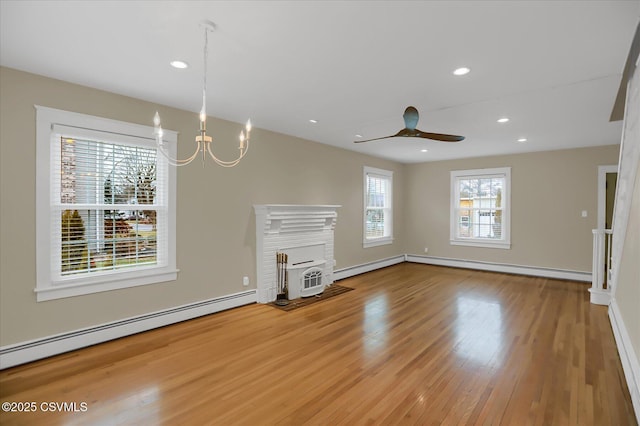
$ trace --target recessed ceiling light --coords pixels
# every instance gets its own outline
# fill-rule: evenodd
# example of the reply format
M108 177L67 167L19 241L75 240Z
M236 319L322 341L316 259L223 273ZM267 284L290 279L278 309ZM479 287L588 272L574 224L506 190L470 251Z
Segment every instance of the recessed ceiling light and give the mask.
M501 118L496 121L499 123L505 123L509 121L509 118L505 117Z
M527 141L527 139L525 138L520 138L516 141L522 143L523 143Z
M186 62L178 60L175 60L170 62L170 65L175 68L180 69L184 69L188 68L188 64Z
M310 119L309 122L314 124L318 123L318 121L314 119Z
M360 134L356 134L355 137L357 138L361 138L364 137Z
M453 71L453 74L457 76L460 76L468 74L470 71L470 69L466 67L460 67L462 68L457 68L457 69Z
M422 149L421 152L428 152L428 150L426 149Z

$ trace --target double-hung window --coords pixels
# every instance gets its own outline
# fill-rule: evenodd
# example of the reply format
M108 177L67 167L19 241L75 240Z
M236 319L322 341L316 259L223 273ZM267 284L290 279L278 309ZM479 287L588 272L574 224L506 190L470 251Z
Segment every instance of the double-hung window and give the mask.
M158 152L153 137L153 128L37 106L37 218L36 222L37 250L37 300L41 301L172 280L176 280L175 241L175 171ZM175 132L165 132L164 138L175 143Z
M364 166L364 233L363 245L364 248L393 243L393 232L392 228L393 220L393 213L392 186L393 172L385 170L368 167Z
M510 167L502 168L451 171L451 213L450 243L454 245L462 245L508 249L510 248Z

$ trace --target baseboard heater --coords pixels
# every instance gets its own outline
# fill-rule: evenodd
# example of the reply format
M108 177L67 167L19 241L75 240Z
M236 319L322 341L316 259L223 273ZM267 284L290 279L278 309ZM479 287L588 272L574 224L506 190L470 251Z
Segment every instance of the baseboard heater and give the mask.
M470 269L503 273L542 277L549 278L591 282L592 278L592 271L576 271L532 266L508 264L497 263L471 260L415 255L407 254L405 260L409 262L452 267L466 269Z
M126 319L65 333L60 334L0 348L0 370L29 362L126 336L191 319L240 306L256 302L256 290L243 292L224 296L138 316Z

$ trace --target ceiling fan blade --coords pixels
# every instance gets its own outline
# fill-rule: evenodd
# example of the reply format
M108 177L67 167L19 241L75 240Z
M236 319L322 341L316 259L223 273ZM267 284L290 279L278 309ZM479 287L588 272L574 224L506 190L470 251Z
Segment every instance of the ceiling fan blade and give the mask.
M354 141L354 143L360 143L373 141L385 139L396 137L398 135L392 135L388 136L371 139Z
M378 140L391 138L398 137L403 137L412 136L412 132L416 132L415 131L405 128L393 135L377 138L365 140L358 141L354 141L354 143L357 143L366 142Z
M458 142L463 140L466 138L463 136L425 132L418 129L412 129L404 128L397 133L393 135L377 138L365 140L354 141L354 143L359 143L391 138L398 137L416 137L440 141L447 142Z
M409 136L418 137L434 140L445 142L457 142L461 141L466 138L463 136L444 134L426 132L416 129L414 134Z

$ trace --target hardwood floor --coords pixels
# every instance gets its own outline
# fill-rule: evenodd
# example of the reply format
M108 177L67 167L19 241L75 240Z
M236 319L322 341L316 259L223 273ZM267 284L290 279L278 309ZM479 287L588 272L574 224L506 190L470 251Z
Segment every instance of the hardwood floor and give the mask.
M0 372L0 401L37 402L37 413L0 413L1 425L213 424L218 425L350 425L354 424L479 425L636 425L636 421L605 307L590 304L586 285L582 283L405 263L340 281L355 290L292 312L284 312L265 305L250 305L147 332ZM42 412L42 402L76 402L78 413Z

